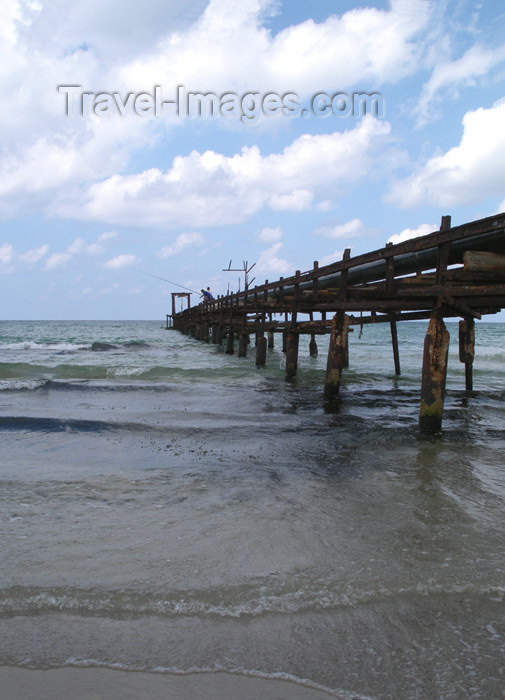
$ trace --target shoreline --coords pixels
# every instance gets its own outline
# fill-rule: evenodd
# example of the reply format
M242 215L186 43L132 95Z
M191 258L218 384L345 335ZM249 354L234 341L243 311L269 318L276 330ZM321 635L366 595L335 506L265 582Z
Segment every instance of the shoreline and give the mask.
M265 677L221 671L180 674L156 671L131 671L92 666L84 667L69 666L44 670L31 669L12 666L0 666L0 686L2 690L2 700L52 700L56 698L78 700L134 700L140 697L147 697L151 700L232 700L239 698L243 700L325 700L332 698L350 699L363 697L358 694L320 689L286 679Z

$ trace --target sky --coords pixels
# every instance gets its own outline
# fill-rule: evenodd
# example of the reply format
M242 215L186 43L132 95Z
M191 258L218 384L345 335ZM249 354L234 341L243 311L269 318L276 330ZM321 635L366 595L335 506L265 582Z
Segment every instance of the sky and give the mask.
M243 267L251 268L248 281L258 284L339 260L347 247L353 256L438 229L444 214L456 225L505 211L505 7L495 0L402 0L358 2L318 0L51 0L2 0L0 7L0 319L164 319L171 309L171 293L210 286L215 296L244 287Z

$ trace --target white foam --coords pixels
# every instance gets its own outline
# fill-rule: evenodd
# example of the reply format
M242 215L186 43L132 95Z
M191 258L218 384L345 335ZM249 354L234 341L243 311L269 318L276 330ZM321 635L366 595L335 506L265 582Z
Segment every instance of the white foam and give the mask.
M0 346L4 350L49 350L70 351L87 349L91 349L91 344L57 343L39 343L32 341L20 341L22 342L7 343Z
M47 381L46 379L5 379L0 381L0 391L21 390L35 390L45 385Z
M208 667L191 667L187 669L181 669L177 667L165 667L159 666L149 669L143 665L139 667L120 663L102 662L95 659L78 659L74 657L68 657L64 665L76 668L106 668L112 670L146 672L164 675L171 675L180 677L209 674L228 674L232 676L281 681L288 682L312 690L319 691L343 700L374 700L370 697L355 692L338 689L332 689L305 678L300 678L292 674L281 672L269 673L258 670L241 667L234 667L228 668L219 663Z

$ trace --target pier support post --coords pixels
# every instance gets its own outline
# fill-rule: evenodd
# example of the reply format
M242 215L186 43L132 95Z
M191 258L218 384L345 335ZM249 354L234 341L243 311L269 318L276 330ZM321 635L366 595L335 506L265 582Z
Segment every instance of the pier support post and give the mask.
M223 337L223 327L220 325L218 325L214 327L215 331L215 340L216 344L221 345L222 345Z
M449 334L439 311L435 310L431 316L424 344L421 393L420 416L419 420L421 429L430 431L441 429L444 403L449 343Z
M256 367L262 367L266 365L267 340L263 333L258 333L256 340Z
M473 391L473 364L475 352L475 323L473 319L467 319L459 321L459 361L465 364L465 387L467 391Z
M397 327L396 320L392 319L390 322L391 336L392 340L393 354L394 359L395 373L399 377L401 374L400 363L398 342Z
M232 328L231 327L228 329L227 338L227 344L225 352L226 354L230 355L234 354L234 333Z
M244 333L241 333L239 337L238 352L238 357L246 357L247 355L247 347L249 339L248 334Z
M210 338L209 331L209 324L206 322L204 322L202 328L202 335L201 339L205 342L209 342Z
M282 336L283 343L282 344L282 352L285 353L286 353L287 343L287 331L283 331Z
M286 379L288 380L293 378L296 376L298 361L299 337L299 333L292 331L288 331L286 335Z
M274 332L272 331L268 331L268 347L269 349L273 349L274 347Z
M309 345L309 353L311 357L319 355L318 354L318 349L317 344L315 339L315 335L313 332L311 335L311 339Z
M328 354L325 387L324 390L325 397L329 398L338 396L341 382L342 369L348 365L348 341L349 319L348 315L341 311L333 316Z

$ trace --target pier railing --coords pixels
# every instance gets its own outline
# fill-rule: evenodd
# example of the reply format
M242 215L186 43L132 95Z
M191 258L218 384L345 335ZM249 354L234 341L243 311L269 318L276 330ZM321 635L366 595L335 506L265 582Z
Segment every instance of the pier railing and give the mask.
M328 333L330 338L324 395L330 398L338 396L342 373L348 361L348 332L351 325L386 322L390 324L396 374L400 374L400 367L396 323L403 320L430 319L424 350L420 421L424 427L441 427L449 337L443 318L460 316L460 360L465 364L466 390L472 390L472 366L474 355L474 321L484 315L498 313L505 305L505 213L451 228L449 216L443 216L440 231L353 257L347 248L342 260L320 267L316 261L310 271L298 271L292 276L219 297L213 301L192 306L187 294L187 308L177 313L174 300L181 294L174 294L171 321L173 327L198 339L221 345L226 339L226 353L234 353L234 340L238 337L238 354L245 357L250 335L256 337L256 364L260 367L266 363L267 346L273 347L274 333L283 333L283 349L286 354L286 377L291 380L297 372L299 334L311 334L310 353L317 354L316 336Z

